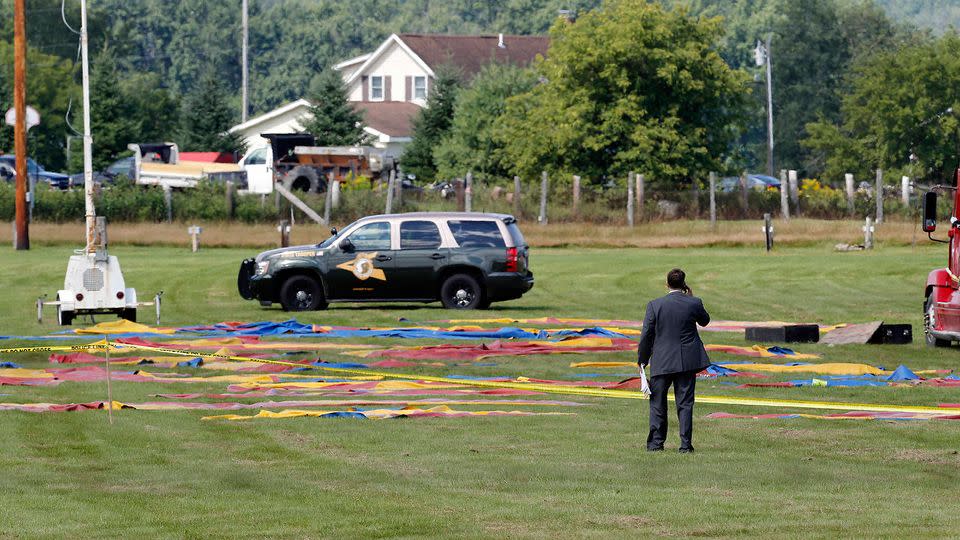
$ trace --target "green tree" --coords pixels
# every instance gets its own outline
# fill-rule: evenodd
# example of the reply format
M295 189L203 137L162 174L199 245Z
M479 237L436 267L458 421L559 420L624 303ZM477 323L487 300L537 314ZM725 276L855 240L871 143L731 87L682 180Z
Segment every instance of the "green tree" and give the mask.
M341 73L333 70L325 70L311 83L311 94L314 104L310 110L312 117L303 127L316 138L316 144L320 146L348 146L365 144L369 138L363 128L363 114L351 107L347 99L347 93Z
M840 178L847 172L869 177L871 170L879 167L894 172L903 172L912 176L922 176L935 181L948 181L960 158L960 119L953 111L960 110L960 59L955 52L960 49L960 35L952 31L941 38L923 43L907 45L896 51L881 52L864 60L855 67L849 80L850 92L843 98L840 122L832 122L825 118L806 126L810 135L804 142L808 147L822 155L828 178ZM916 161L909 161L912 154Z
M542 169L555 173L577 173L597 181L607 177L624 177L630 170L641 170L658 183L675 186L709 170L720 170L739 127L748 90L744 73L731 70L715 50L714 42L720 28L718 19L694 19L682 10L669 11L641 0L615 0L580 16L575 25L559 21L551 31L552 42L546 59L537 66L543 82L529 92L508 100L506 112L499 123L506 156L526 178L536 177Z
M457 99L451 127L449 133L435 150L434 155L440 177L448 178L464 174L469 170L489 178L508 178L511 174L511 165L504 162L503 143L497 136L496 120L505 110L507 98L530 91L538 81L534 70L499 64L489 64L474 78L469 87L460 92Z
M141 141L137 139L136 110L133 102L122 90L118 82L119 76L116 59L111 48L105 46L91 62L90 81L90 114L91 134L93 138L93 166L95 170L102 169L126 152L128 144ZM71 169L76 170L82 169L82 152L79 144L71 156ZM78 130L82 129L82 116L76 114L72 123ZM76 111L81 114L82 109L77 106Z
M236 134L228 133L228 129L233 126L239 111L229 105L227 98L228 94L215 69L208 69L198 85L185 97L181 113L181 124L180 145L183 150L198 151L241 152L243 144L241 138Z
M460 75L454 67L442 66L436 71L436 78L432 81L425 108L418 113L413 122L413 135L411 143L407 146L401 159L403 170L414 174L423 181L429 181L435 178L437 171L434 155L434 151L448 133L450 129L455 104L460 86Z

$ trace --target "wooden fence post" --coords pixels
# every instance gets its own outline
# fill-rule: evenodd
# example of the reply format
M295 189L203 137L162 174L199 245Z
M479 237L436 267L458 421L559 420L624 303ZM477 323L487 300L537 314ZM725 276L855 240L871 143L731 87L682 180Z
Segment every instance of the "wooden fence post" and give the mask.
M579 218L580 193L580 187L581 177L578 175L573 175L572 200L573 209L572 209L574 218L577 219Z
M188 233L191 237L191 248L193 253L198 252L200 247L199 238L202 231L201 227L194 225L188 227Z
M395 188L396 176L396 169L391 170L388 183L386 196L386 200L385 213L388 214L392 213L393 201L393 197Z
M464 212L466 203L465 198L465 184L463 180L458 178L454 182L456 203L457 207L457 211Z
M790 217L789 200L788 196L789 194L789 184L787 176L787 171L781 168L780 173L780 185L781 212L783 220L789 221Z
M634 226L634 188L632 180L633 173L628 173L627 190L627 224L630 228Z
M473 181L472 172L468 171L466 175L465 181L464 196L464 208L466 212L472 212L472 189Z
M692 181L691 191L692 197L692 202L691 206L692 214L694 219L698 219L700 214L700 202L699 198L700 194L699 182L695 177Z
M547 205L548 183L549 181L547 172L543 170L541 184L540 205L538 219L538 223L545 226L547 223Z
M764 225L763 229L765 236L765 247L767 252L770 252L772 250L774 243L774 229L772 221L772 217L770 213L764 213Z
M513 200L514 208L514 217L519 220L521 217L522 210L521 199L521 184L519 176L514 176L514 196Z
M796 170L788 170L788 178L790 189L790 199L793 205L796 215L800 216L799 195L798 175Z
M331 200L332 208L335 209L339 207L341 194L340 181L334 177L333 173L329 173L329 177L328 188L331 192Z
M716 179L717 175L712 170L709 174L709 193L710 215L711 228L715 231L717 227L716 190Z
M281 235L281 247L289 247L290 243L290 236L291 226L289 220L281 220L278 229Z
M901 201L904 206L909 206L910 202L910 178L907 176L902 176L901 181Z
M172 204L172 189L168 186L163 186L164 198L165 205L166 209L166 218L167 222L172 222L173 213Z
M398 211L402 211L402 200L403 178L403 174L402 170L398 166L397 171L396 178L394 182L394 197L395 205Z
M845 173L845 184L848 207L849 212L852 216L855 211L855 201L854 178L853 174L849 173Z
M328 176L327 187L325 199L323 222L324 226L329 226L330 222L331 212L333 204L333 198L334 186L336 182L333 177L333 173L329 173Z
M872 249L874 245L874 228L871 217L867 216L865 219L865 226L863 227L864 235L864 245L865 249Z
M642 221L645 219L645 207L644 209L645 197L645 180L644 175L640 174L634 173L636 188L636 198L637 212L639 220Z
M878 168L876 171L876 187L875 191L876 209L876 223L880 225L883 221L883 174L882 169Z

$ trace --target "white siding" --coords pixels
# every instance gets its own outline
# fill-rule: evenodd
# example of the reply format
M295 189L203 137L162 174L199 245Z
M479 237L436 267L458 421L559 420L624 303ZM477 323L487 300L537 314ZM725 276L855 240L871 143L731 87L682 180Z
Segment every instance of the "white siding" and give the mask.
M304 107L293 110L284 115L269 119L241 131L240 134L244 139L247 149L268 145L268 141L260 136L261 134L268 133L294 133L303 131L303 121L309 117L309 109Z
M412 96L406 96L406 77L421 76L427 76L426 72L413 57L393 42L383 53L370 64L352 84L348 91L349 101L363 101L363 84L369 84L369 78L364 80L364 76L379 75L390 78L390 86L389 93L391 101L412 101ZM370 100L369 87L366 98ZM345 73L344 78L350 77Z

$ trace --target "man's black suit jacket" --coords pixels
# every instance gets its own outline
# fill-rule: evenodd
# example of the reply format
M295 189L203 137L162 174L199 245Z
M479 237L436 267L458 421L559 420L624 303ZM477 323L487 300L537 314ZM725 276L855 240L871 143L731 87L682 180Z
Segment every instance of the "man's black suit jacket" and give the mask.
M700 299L677 291L648 302L638 349L638 364L643 365L650 364L647 375L652 376L705 369L710 363L696 325L706 326L709 322L710 318Z

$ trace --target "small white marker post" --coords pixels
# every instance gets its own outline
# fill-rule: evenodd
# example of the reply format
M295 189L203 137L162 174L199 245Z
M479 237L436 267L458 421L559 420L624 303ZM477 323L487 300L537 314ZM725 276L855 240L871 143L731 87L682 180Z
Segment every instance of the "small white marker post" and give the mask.
M872 218L868 216L865 220L865 226L863 227L864 237L864 245L865 249L873 249L874 240L873 235L874 231L874 227L872 222Z
M194 225L189 227L188 228L188 233L191 237L191 241L192 251L195 253L199 251L199 237L202 232L202 227Z

